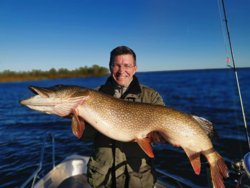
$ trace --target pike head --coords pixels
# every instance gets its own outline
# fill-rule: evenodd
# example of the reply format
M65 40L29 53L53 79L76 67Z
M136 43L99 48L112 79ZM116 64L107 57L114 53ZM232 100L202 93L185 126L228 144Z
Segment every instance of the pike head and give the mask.
M38 87L34 86L29 87L31 91L36 94L36 95L27 99L20 101L20 103L34 110L39 111L50 114L54 114L62 117L70 115L78 105L82 104L88 97L88 89L84 89L76 86L68 86L58 85L53 87L47 88Z
M78 116L77 107L82 104L88 99L89 93L89 89L82 88L75 86L68 86L59 85L49 88L45 88L37 87L33 86L29 87L36 95L27 99L20 101L20 103L34 110L63 117L68 117L72 116L72 132L76 137L81 138L85 128L85 123L82 118Z

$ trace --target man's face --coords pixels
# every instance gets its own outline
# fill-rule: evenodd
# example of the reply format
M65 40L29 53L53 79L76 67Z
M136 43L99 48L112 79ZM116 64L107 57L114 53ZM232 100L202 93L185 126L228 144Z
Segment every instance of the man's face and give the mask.
M133 77L133 76L137 70L137 68L135 65L133 56L129 54L125 54L123 55L119 55L114 58L113 65L111 65L111 74L116 83L121 86L126 86L132 81Z

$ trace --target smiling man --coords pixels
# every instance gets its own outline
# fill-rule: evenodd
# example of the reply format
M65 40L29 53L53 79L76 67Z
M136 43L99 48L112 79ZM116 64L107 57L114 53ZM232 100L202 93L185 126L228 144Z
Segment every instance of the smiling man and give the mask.
M112 76L115 82L119 85L125 87L129 85L133 79L133 77L137 70L136 61L136 57L132 50L131 52L133 54L123 54L112 57L111 61L110 62L110 68Z
M152 159L147 156L138 145L137 143L133 142L125 143L113 140L96 131L94 141L94 152L90 158L88 165L88 181L92 187L113 187L122 188L124 187L149 188L153 187L156 180L156 177L154 171ZM98 88L99 91L127 101L136 102L164 105L162 97L154 90L146 86L140 84L135 75L137 70L136 59L136 55L133 50L125 46L119 46L111 51L109 66L111 74L106 83Z

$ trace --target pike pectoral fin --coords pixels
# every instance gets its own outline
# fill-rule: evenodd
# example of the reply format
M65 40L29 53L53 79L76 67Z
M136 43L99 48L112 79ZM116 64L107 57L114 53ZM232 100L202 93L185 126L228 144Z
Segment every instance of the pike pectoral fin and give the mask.
M183 148L190 161L190 162L195 173L195 174L199 175L200 173L201 168L200 157L200 153L196 153L192 151L187 148Z
M153 150L151 144L151 139L147 138L142 138L144 139L137 139L136 141L142 149L150 158L154 158L154 155Z
M81 138L85 129L85 123L83 119L78 116L78 115L74 113L73 117L72 118L72 131L75 136L79 139Z

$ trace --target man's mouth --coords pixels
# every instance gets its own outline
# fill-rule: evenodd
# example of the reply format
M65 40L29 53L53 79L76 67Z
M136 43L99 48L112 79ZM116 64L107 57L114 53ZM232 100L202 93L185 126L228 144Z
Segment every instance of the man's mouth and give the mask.
M119 79L126 79L128 77L125 75L116 75L116 78Z

